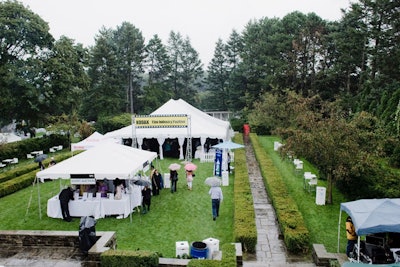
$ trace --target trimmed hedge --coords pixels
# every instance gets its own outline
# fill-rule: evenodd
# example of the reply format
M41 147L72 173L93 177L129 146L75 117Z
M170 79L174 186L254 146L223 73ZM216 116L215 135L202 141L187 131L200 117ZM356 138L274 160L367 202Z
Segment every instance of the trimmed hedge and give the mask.
M143 267L141 266L155 267L159 266L159 257L157 253L149 251L139 250L135 251L127 250L108 250L100 255L101 262L101 266L106 267L118 267L122 266L131 267Z
M24 165L0 174L0 197L6 196L11 194L21 189L31 186L35 180L36 174L39 171L37 162L30 164ZM64 152L66 153L59 154L54 156L56 161L59 162L68 158L72 156L70 152Z
M208 260L210 259L200 260L194 259L189 262L187 266L188 267L227 267L236 266L236 254L235 245L233 244L225 244L221 246L221 250L223 251L221 260Z
M257 235L257 230L255 222L255 213L254 209L249 207L253 207L253 198L249 181L246 157L244 149L235 150L234 194L234 234L236 242L241 242L244 251L250 253L256 253ZM243 139L242 134L236 134L234 140L237 143L243 144Z
M17 142L2 144L0 144L0 159L13 158L20 158L18 159L26 158L26 154L27 154L33 151L40 151L42 150L48 152L50 147L61 145L65 147L69 147L69 141L67 135L52 134L48 136L44 136L40 138L35 138L25 139Z
M272 161L259 143L257 135L253 133L250 134L250 139L252 143L256 157L259 163L264 182L271 200L276 212L280 228L284 236L284 241L288 250L293 253L306 253L309 249L310 238L309 233L303 218L294 200L289 196L288 191L279 171L274 165Z

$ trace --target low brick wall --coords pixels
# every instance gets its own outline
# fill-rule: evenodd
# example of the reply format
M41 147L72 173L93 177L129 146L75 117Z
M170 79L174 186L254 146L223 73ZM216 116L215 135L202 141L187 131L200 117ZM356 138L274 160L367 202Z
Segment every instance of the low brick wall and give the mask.
M79 231L45 231L19 230L0 231L0 250L4 257L12 255L19 252L22 248L68 248L73 250L77 257L81 259L84 266L100 266L100 254L109 249L116 249L117 244L116 241L116 236L115 232L106 232L100 231L96 232L97 241L89 251L88 255L84 255L79 249Z

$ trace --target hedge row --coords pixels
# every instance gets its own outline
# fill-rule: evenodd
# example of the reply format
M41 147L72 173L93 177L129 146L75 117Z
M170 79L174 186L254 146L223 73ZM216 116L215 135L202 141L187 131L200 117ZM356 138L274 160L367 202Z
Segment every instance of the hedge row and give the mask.
M47 136L47 135L40 138L35 138L25 139L17 142L0 144L0 159L15 158L20 158L18 159L26 158L27 154L33 151L39 151L44 150L42 151L48 152L50 147L61 145L65 147L69 147L69 137L66 135L52 134Z
M276 212L280 228L284 237L284 241L288 250L293 253L304 253L308 252L310 240L309 233L301 213L298 209L295 201L289 196L288 191L280 173L259 142L257 134L250 134L250 139L252 143L256 157L259 163L264 182Z
M153 267L159 266L159 255L155 252L140 250L132 251L134 250L108 250L104 252L100 255L101 262L101 266L108 267L131 266L129 267L150 266L148 267L155 266ZM225 244L221 246L222 251L223 251L221 260L201 260L193 259L195 260L190 260L187 266L190 267L227 267L236 266L236 252L234 244Z
M11 194L21 189L31 186L35 180L36 174L39 170L38 169L38 163L31 163L33 164L28 164L21 166L17 166L13 169L6 172L0 174L0 197L6 196ZM69 151L64 153L61 153L54 156L56 161L59 162L68 158L72 155Z
M255 213L254 209L249 207L253 207L253 198L249 181L246 157L244 149L235 150L234 192L234 231L235 241L242 243L243 250L249 253L255 253L257 241L257 230L255 222ZM236 134L234 140L237 143L243 144L243 139L242 134Z

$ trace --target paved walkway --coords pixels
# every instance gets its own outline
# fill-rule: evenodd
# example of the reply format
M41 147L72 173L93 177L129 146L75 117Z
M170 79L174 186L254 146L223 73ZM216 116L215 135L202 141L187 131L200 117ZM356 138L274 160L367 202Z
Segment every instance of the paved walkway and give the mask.
M266 267L270 266L277 267L291 266L308 267L312 267L317 266L310 261L308 262L291 262L288 256L283 240L279 239L279 231L275 211L269 199L264 185L259 166L254 154L253 148L250 142L245 139L245 146L247 165L250 182L253 198L255 213L257 233L256 260L244 261L243 266L246 267L256 267L261 266Z

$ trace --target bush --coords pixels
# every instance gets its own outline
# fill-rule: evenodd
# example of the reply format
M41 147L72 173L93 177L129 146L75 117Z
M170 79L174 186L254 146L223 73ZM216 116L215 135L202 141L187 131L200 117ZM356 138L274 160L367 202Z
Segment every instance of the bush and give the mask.
M122 266L131 267L137 267L146 266L150 267L154 266L155 267L159 266L159 257L157 253L149 251L137 250L138 251L120 250L109 250L101 254L100 259L101 257L101 266L106 267L118 267Z
M257 237L257 229L255 223L255 213L254 209L249 209L248 207L253 205L253 199L248 176L248 171L246 163L245 150L235 150L235 156L234 203L234 233L236 242L240 242L242 244L244 252L253 253L256 251ZM242 134L239 135L235 135L234 141L243 144Z

